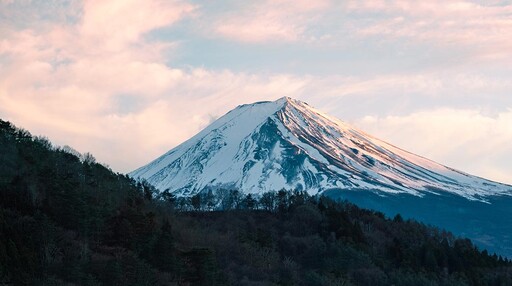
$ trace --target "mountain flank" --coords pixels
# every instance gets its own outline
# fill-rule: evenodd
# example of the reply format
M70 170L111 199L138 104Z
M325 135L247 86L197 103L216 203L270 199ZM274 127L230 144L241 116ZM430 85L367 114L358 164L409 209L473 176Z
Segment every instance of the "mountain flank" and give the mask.
M178 197L189 197L211 191L237 190L245 194L260 196L264 193L282 189L304 191L311 195L324 195L337 200L348 200L362 207L380 211L391 217L398 213L410 218L451 230L456 234L473 239L480 247L512 257L512 186L488 180L453 169L406 151L372 136L344 122L329 116L301 101L285 97L274 101L260 102L238 106L217 120L193 137L146 165L132 172L130 176L147 180L161 191L167 191Z
M403 150L376 138L346 123L325 114L300 101L284 97L275 101L261 102L239 106L217 120L193 137L146 165L130 173L132 177L145 179L162 191L166 189L179 196L189 196L205 190L226 189L237 189L245 193L262 193L283 188L287 189L304 190L313 195L332 190L362 190L385 194L409 194L422 197L427 194L453 194L472 200L486 201L489 196L512 196L512 186L491 181L464 173Z

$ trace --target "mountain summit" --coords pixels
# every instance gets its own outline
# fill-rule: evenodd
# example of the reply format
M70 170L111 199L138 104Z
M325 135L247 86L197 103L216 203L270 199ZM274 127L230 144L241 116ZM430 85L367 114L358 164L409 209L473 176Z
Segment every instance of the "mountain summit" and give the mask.
M311 107L306 103L286 97L274 101L267 101L241 105L224 115L193 137L146 165L132 172L130 176L146 179L160 190L168 189L179 196L188 196L207 189L235 188L247 193L258 193L285 188L305 190L312 194L335 190L367 190L378 193L410 194L417 196L428 194L454 194L473 200L485 201L491 195L512 194L512 186L497 183L455 170L398 148Z

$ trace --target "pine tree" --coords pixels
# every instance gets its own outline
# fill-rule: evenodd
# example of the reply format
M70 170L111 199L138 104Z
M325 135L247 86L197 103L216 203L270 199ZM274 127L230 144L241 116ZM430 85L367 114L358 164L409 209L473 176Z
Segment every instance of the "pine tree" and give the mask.
M171 226L168 220L165 220L163 223L153 249L153 257L154 265L157 265L159 269L163 270L167 272L174 272L176 265L176 252L174 246L174 239L173 239Z

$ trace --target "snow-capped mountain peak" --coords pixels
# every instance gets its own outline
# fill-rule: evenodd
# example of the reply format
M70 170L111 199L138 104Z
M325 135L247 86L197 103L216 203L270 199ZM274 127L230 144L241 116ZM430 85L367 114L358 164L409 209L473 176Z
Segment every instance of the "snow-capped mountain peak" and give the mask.
M333 189L348 190L366 190L389 193L407 193L420 196L426 193L446 192L462 196L472 200L482 200L491 195L512 194L512 187L460 172L403 150L363 132L338 119L328 116L305 103L288 97L284 97L274 101L267 101L241 105L221 117L196 135L155 160L131 173L133 177L144 178L161 190L168 189L178 195L190 195L208 189L235 188L247 193L260 193L284 188L307 190L311 195Z

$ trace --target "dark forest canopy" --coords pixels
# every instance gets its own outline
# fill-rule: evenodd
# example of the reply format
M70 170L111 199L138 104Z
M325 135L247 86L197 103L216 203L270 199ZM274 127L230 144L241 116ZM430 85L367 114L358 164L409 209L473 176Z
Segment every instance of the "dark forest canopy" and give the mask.
M512 285L512 265L509 260L477 249L468 239L458 238L447 232L410 220L405 221L398 215L391 219L378 212L361 209L347 202L336 202L323 197L312 197L303 192L281 190L256 197L233 190L206 192L190 198L177 198L168 192L156 193L154 188L145 182L138 182L97 163L90 153L84 156L70 148L56 148L45 138L37 137L4 121L0 121L0 285L162 285Z

